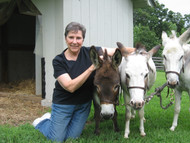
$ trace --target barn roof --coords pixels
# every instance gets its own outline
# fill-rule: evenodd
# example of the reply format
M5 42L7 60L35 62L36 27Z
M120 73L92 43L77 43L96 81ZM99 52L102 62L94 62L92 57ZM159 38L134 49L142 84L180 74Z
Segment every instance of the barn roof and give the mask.
M9 18L12 14L16 7L17 8L18 8L20 14L23 14L32 16L41 15L41 13L40 12L32 2L31 0L0 0L0 25L3 25Z

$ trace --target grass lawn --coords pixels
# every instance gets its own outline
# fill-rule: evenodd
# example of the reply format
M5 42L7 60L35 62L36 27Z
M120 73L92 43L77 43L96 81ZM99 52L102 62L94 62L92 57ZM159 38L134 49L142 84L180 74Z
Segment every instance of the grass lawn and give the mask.
M190 135L189 137L190 130L190 126L189 99L187 93L183 93L181 105L181 111L179 116L178 125L175 131L171 132L169 129L172 125L174 109L174 104L166 110L161 108L159 102L159 98L155 96L149 103L145 105L145 115L146 121L144 125L145 127L146 136L141 138L139 131L139 120L138 113L135 119L131 120L130 125L130 132L129 139L124 139L125 119L125 106L120 105L117 107L118 113L118 120L120 132L116 133L113 130L113 126L111 120L101 122L100 124L101 136L97 136L93 135L95 124L93 120L93 114L94 112L93 107L88 120L88 121L82 134L80 138L75 140L68 140L65 142L72 143L111 143L109 142L116 143L121 143L125 142L136 143L174 143L172 142L179 143L185 143L190 142ZM0 143L46 143L50 142L39 132L34 129L31 124L26 124L16 127L8 125L0 125ZM155 87L162 86L165 82L165 76L164 72L157 72L157 79L153 87L148 93L148 95L154 91ZM164 89L162 94L163 100L163 104L165 105L169 102L169 98L166 98L167 89ZM120 104L124 103L121 99Z

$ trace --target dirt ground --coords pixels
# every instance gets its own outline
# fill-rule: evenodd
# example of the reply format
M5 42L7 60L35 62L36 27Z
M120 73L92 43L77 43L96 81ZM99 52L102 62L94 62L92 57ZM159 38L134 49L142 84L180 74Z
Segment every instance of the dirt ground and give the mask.
M33 80L27 80L23 81L6 84L2 83L0 83L0 125L5 124L16 126L27 123L32 123L34 119L35 119L41 116L46 112L50 109L49 108L41 106L41 100L42 100L41 96L39 96L35 95L35 81Z

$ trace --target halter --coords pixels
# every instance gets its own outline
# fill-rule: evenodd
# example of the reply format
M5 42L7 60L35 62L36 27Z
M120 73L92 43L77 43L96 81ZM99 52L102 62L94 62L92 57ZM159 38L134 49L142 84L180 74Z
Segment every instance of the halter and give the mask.
M119 101L118 100L114 101L106 100L101 100L100 103L103 104L107 103L108 105L108 103L111 104L115 105L119 105Z
M175 71L167 71L165 72L167 76L168 73L173 73L178 75L179 77L180 75L181 74Z
M146 92L146 88L145 87L135 86L131 86L127 87L128 89L128 90L132 88L138 88L144 90L144 94Z

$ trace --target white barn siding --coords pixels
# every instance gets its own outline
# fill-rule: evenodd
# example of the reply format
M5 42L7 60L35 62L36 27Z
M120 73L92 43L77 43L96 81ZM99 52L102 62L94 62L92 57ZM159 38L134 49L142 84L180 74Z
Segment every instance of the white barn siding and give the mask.
M53 74L52 60L56 55L60 53L66 48L66 44L64 38L64 30L67 24L73 21L79 22L86 26L87 31L86 36L84 43L85 46L90 46L92 45L108 47L116 47L116 42L119 41L123 43L127 46L133 46L133 5L131 0L54 0L56 1L48 0L32 0L33 2L41 12L42 16L37 16L36 29L36 45L35 49L36 55L36 93L39 94L41 93L41 67L40 65L41 61L41 57L45 57L46 85L46 99L42 101L42 105L46 106L51 104L52 97L55 80Z
M36 20L36 43L35 47L36 61L36 93L37 95L41 94L42 87L41 86L41 58L45 56L45 71L46 71L45 75L46 87L45 86L46 92L46 99L42 101L42 105L47 106L49 106L49 103L51 103L55 79L54 80L53 73L52 60L55 56L58 53L62 52L63 48L63 1L61 0L56 0L56 2L51 0L43 0L37 1L39 0L33 0L33 2L38 8L41 12L43 16L38 16Z
M116 42L118 41L122 42L126 45L129 46L133 46L133 8L132 1L130 0L65 0L64 3L64 28L68 23L72 21L76 21L81 23L84 24L87 30L86 38L84 44L84 45L89 46L93 45L109 47L116 47ZM130 39L127 37L131 37Z
M47 0L43 3L46 5L44 10L45 11L41 13L45 13L47 14L42 16L43 25L42 30L43 28L43 55L45 58L45 63L46 79L45 77L46 85L46 100L42 104L46 106L49 100L49 102L50 102L52 98L53 89L54 83L53 73L52 60L54 58L55 54L56 42L55 37L57 33L55 34L56 29L55 26L56 28L55 22L56 24L55 2L51 0Z

